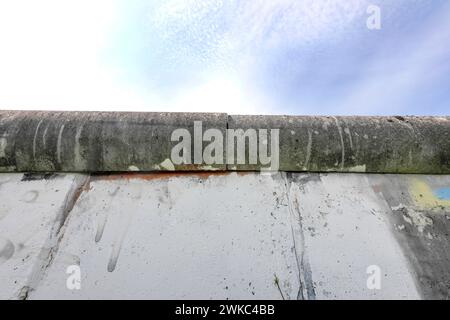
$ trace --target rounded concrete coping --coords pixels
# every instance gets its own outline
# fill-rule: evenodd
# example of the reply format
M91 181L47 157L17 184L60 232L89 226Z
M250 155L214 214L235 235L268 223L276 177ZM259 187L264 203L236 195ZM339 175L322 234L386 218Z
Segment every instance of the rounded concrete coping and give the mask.
M219 113L57 112L30 111L0 111L0 172L110 172L143 171L254 170L265 170L331 172L414 173L433 174L450 174L450 117L362 117L300 116L258 116L230 115ZM181 154L184 160L180 163Z

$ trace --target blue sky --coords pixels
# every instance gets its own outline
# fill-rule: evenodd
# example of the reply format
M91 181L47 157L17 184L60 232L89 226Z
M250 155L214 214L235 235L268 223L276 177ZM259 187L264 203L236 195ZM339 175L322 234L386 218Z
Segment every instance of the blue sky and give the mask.
M108 110L137 111L191 111L260 114L389 115L393 114L450 115L450 0L334 0L226 1L134 0L59 1L53 0L31 1L0 1L0 109ZM369 30L366 25L369 15L366 11L370 4L381 8L381 30Z

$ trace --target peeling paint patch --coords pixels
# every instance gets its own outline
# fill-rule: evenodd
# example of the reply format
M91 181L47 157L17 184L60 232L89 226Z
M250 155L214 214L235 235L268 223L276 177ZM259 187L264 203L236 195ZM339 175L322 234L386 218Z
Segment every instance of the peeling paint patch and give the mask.
M176 170L175 169L175 168L171 160L169 159L167 159L163 161L160 165L162 167L167 170L172 171Z
M399 205L391 208L394 211L402 214L402 217L404 221L413 226L415 226L420 233L423 233L425 228L428 226L432 226L433 224L433 220L425 215L423 212L418 211L411 208L408 208L402 204Z
M222 169L208 165L204 165L206 166L201 166L200 169L208 171L219 171Z
M131 171L140 171L140 169L136 166L132 165L128 167L128 170Z

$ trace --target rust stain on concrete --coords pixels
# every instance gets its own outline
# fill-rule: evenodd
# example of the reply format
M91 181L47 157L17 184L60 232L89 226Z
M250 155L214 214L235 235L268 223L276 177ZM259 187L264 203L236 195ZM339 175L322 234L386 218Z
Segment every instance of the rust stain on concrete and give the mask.
M158 172L144 173L130 172L118 174L111 174L91 175L91 181L98 181L100 180L105 181L128 180L138 179L150 181L150 180L154 180L169 179L175 177L193 177L205 180L212 176L223 176L231 174L231 172L223 171L207 171L199 172L190 171L186 172Z

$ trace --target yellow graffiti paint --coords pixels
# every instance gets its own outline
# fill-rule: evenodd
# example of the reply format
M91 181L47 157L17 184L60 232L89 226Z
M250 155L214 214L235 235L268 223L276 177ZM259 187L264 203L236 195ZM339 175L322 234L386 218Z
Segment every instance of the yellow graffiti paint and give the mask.
M417 206L426 208L445 207L450 208L450 200L438 198L430 187L427 183L419 179L414 179L410 187L410 193Z

